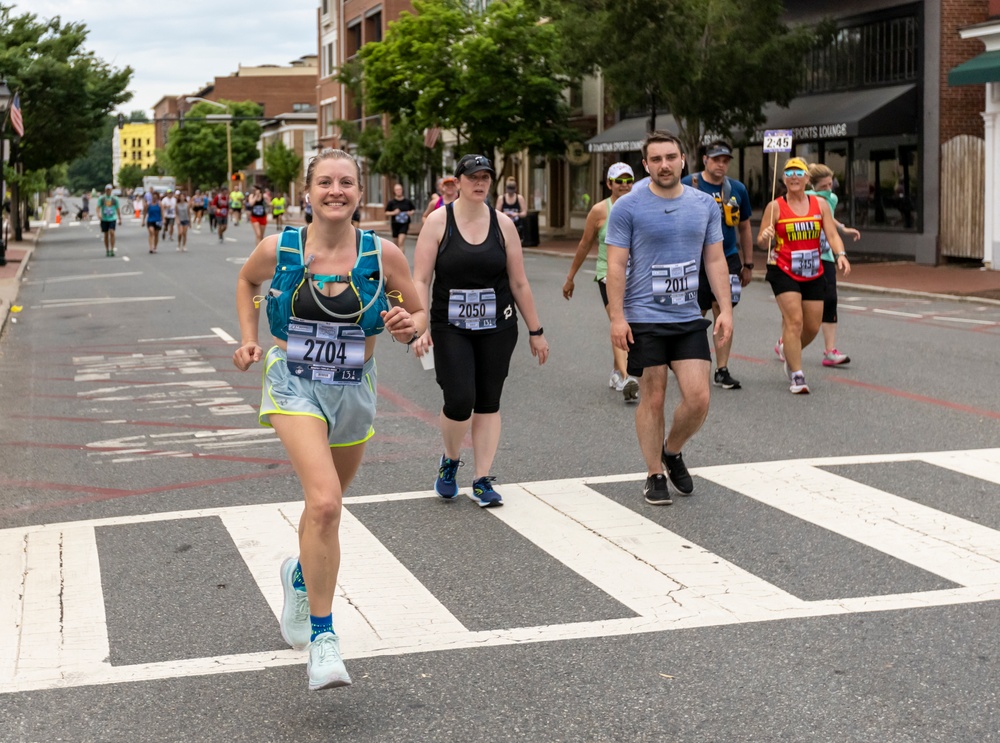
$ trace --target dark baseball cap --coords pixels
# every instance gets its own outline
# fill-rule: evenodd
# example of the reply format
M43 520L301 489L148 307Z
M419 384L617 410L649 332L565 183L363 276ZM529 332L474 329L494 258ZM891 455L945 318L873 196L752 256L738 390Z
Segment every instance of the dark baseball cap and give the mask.
M454 172L456 177L463 175L469 175L483 171L488 171L494 180L496 175L492 164L490 160L483 155L470 154L462 157L457 164Z
M709 146L706 151L706 156L710 158L722 156L732 157L732 149L726 143L720 142L716 142Z

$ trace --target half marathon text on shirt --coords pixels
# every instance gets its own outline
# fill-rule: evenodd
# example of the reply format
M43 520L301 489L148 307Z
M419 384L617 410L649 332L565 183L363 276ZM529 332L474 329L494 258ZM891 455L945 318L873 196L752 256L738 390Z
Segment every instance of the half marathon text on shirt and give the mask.
M847 123L840 123L836 124L816 125L795 128L792 130L794 139L822 139L834 137L842 137L847 136ZM764 139L765 130L756 130L753 136L753 142L762 142Z

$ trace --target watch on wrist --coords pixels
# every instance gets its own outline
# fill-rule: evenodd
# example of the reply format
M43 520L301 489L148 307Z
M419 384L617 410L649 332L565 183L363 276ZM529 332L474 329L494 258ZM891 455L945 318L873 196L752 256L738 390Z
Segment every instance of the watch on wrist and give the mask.
M544 328L540 326L537 330L529 330L528 332L529 336L542 336Z
M847 256L846 252L839 252L835 254L835 257L839 258L840 257L845 257Z
M743 268L750 269L751 271L754 267L754 263L743 263Z

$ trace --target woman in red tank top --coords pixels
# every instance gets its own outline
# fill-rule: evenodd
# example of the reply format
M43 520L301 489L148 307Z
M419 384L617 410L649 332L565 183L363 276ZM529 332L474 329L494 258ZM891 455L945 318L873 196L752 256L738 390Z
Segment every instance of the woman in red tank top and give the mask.
M824 294L826 283L820 258L820 234L824 233L837 260L837 267L844 272L848 267L845 250L826 200L805 194L809 181L807 164L802 158L794 157L785 162L783 180L787 194L769 203L764 212L757 240L758 246L769 251L766 279L770 283L782 316L782 339L779 343L792 394L809 394L802 370L802 351L816 336L821 326Z

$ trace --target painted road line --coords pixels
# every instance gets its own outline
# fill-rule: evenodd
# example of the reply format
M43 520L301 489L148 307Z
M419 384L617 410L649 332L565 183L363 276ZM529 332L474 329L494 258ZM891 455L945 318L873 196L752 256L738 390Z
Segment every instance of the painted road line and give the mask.
M109 657L110 651L98 551L93 528L73 528L62 531L61 566L60 578L62 613L60 652L60 664L66 674L85 673Z
M346 498L343 522L344 561L335 606L336 621L343 630L345 658L612 636L745 622L927 607L1000 600L1000 533L818 469L822 466L893 461L949 461L969 475L993 475L1000 464L1000 448L980 451L859 456L701 468L694 474L959 583L961 587L943 590L809 602L790 597L761 579L721 562L717 557L588 488L586 482L641 481L643 473L509 485L506 509L490 513L605 591L649 615L630 618L470 632L350 513L351 504L381 500L389 509L396 500L435 499L432 492ZM114 667L99 657L107 640L102 616L95 611L80 632L105 633L98 651L83 651L75 640L58 653L44 640L59 637L66 596L75 597L77 617L100 598L100 576L94 536L97 526L219 516L276 616L281 599L276 567L294 548L294 527L303 506L300 501L285 503L108 518L76 523L28 526L0 531L0 549L25 567L23 588L17 575L0 577L0 644L0 693L246 671L305 662L302 652L276 651ZM69 554L82 565L79 571L59 570L59 561ZM620 572L616 586L611 577L615 570Z
M237 344L236 338L234 338L223 329L219 327L213 327L211 329L213 333L224 341L228 344Z
M872 309L873 314L874 313L899 317L914 318L922 318L926 316L918 313L913 313L877 308Z
M397 647L400 641L405 645L426 644L434 645L436 636L469 635L468 630L349 510L345 509L342 516L341 531L343 545L350 544L350 554L342 562L339 586L345 600L371 628L369 636L350 641L359 650L366 640L376 644L368 646L368 653L383 647Z
M176 342L190 340L215 339L215 334L207 334L205 335L195 335L181 336L162 338L142 339L138 339L136 343L168 342Z
M850 305L838 302L838 308L847 310L865 312L870 308L861 306Z
M699 476L833 532L964 586L993 585L1000 583L1000 534L996 531L814 467L794 462L712 467L698 471Z
M88 280L118 278L143 275L142 271L109 273L99 274L73 275L68 276L52 277L44 279L36 279L23 282L26 285L42 285L51 283L78 282Z
M63 300L41 300L41 304L37 305L32 305L32 309L47 309L121 304L125 303L163 301L175 300L176 296L153 296L151 297L115 298L83 298Z
M973 477L1000 485L1000 449L986 452L943 452L925 455L922 459L931 464L965 475Z
M0 564L3 568L0 572L0 686L13 680L16 676L16 665L19 653L21 629L23 625L24 590L23 586L26 564L26 534L11 530L0 532Z
M698 615L705 619L716 615L720 621L752 621L781 612L804 612L806 603L581 484L577 479L504 487L505 504L512 506L491 513L554 557L640 615L667 623Z
M986 325L988 326L997 325L998 323L991 321L987 321L967 318L944 316L932 316L931 319L935 320L980 325Z

